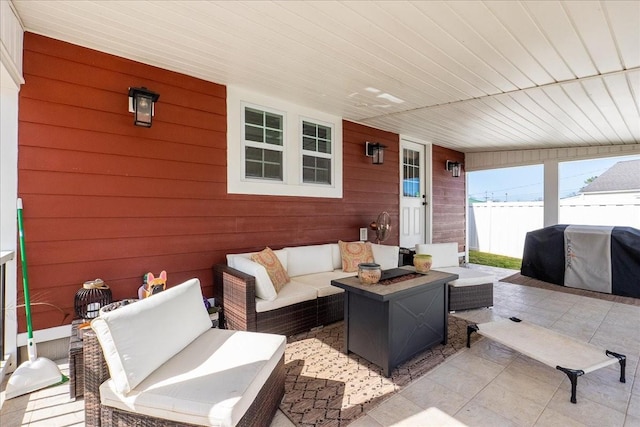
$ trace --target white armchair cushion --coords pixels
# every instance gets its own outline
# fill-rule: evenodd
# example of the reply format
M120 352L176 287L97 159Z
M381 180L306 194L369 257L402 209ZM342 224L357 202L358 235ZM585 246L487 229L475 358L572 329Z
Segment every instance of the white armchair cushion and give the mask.
M376 244L371 243L371 247L373 254L375 263L380 265L382 270L386 270L398 267L399 259L399 246L384 245Z
M251 253L228 254L226 255L227 261L227 266L237 269L235 262L238 258L243 258L251 260L251 256L258 252L249 252ZM287 252L283 249L278 250L273 250L274 253L278 258L283 267L287 270Z
M290 277L333 271L333 258L332 249L330 244L314 245L294 247L289 247L285 248L288 257L287 272Z
M458 250L458 244L454 242L450 243L420 244L416 244L416 254L428 254L432 256L432 264L431 268L436 269L442 267L459 267Z
M235 269L255 277L255 281L256 297L269 301L272 301L276 299L277 293L272 281L267 272L266 268L262 265L250 259L242 257L235 257Z
M211 328L211 321L204 305L199 279L192 279L182 284L178 285L145 299L103 314L93 320L91 325L103 350L115 390L126 395L153 372L204 332Z

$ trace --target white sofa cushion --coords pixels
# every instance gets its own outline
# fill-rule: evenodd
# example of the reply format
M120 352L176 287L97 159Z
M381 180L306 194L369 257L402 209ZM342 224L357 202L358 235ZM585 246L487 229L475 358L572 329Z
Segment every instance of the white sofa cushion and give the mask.
M236 268L235 264L235 260L239 258L251 259L251 256L258 252L248 252L250 253L228 254L226 256L227 260L227 264L229 267ZM280 261L283 267L287 270L287 252L282 249L278 250L273 251Z
M297 281L303 283L316 289L318 297L322 297L345 292L344 289L331 285L331 281L334 280L346 277L353 277L355 273L344 272L341 270L336 270L331 272L317 273L309 275L298 276L294 279Z
M269 301L273 301L277 296L275 288L271 279L268 274L266 268L262 265L250 259L242 257L236 257L234 261L235 267L237 270L255 277L255 284L256 296Z
M441 267L459 267L458 250L458 245L454 242L449 243L421 244L416 244L416 254L430 254L432 257L432 269L437 269Z
M122 394L128 393L159 367L185 347L205 331L211 328L211 321L204 305L199 280L193 279L145 299L102 314L90 323L103 350L115 390Z
M454 281L448 282L450 286L457 287L481 285L482 284L493 283L495 279L493 275L469 268L461 267L441 267L437 269L440 271L458 275L460 277Z
M287 338L280 335L213 329L208 329L184 349L152 373L126 396L117 392L111 379L100 386L101 403L108 406L177 422L200 425L235 426L242 418L284 353Z
M299 283L294 277L290 282L284 285L273 301L269 301L258 298L256 298L256 312L264 312L284 307L304 301L315 300L317 297L317 290L310 286L300 282Z
M309 274L333 271L333 266L332 249L330 244L324 244L322 245L314 245L283 248L287 253L288 260L287 271L290 277L305 275Z
M398 267L399 259L399 246L384 245L376 244L371 243L371 247L373 254L374 262L380 265L382 270L386 270Z

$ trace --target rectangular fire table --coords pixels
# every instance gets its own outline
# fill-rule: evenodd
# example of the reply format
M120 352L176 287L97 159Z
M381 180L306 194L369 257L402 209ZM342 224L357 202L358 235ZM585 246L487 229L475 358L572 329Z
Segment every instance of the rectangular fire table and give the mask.
M345 344L345 354L350 351L359 355L382 368L385 376L389 376L394 368L415 355L439 343L447 344L447 283L458 278L458 275L432 270L428 273L402 281L402 277L372 285L362 285L357 277L349 277L332 281L331 284L345 290L344 304ZM387 270L383 273L399 273L416 274L411 266L398 269Z

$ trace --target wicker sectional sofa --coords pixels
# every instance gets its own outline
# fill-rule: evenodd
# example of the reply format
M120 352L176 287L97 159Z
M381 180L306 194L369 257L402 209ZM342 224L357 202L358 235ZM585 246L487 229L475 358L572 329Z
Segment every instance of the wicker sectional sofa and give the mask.
M170 426L260 426L267 425L273 417L284 394L284 353L286 338L281 335L214 329L203 303L199 279L193 279L145 299L103 314L92 321L91 330L84 333L85 421L86 426Z
M288 247L274 251L291 279L270 302L260 296L260 287L264 285L266 273L263 267L250 259L255 252L227 255L227 265L221 264L214 266L214 296L217 301L221 301L224 325L229 329L283 334L288 336L309 330L315 327L329 324L344 319L344 291L331 285L331 280L349 276L355 276L356 272L346 272L342 270L342 258L338 242L329 244ZM399 246L371 244L374 260L384 269L394 268L398 266L399 254Z

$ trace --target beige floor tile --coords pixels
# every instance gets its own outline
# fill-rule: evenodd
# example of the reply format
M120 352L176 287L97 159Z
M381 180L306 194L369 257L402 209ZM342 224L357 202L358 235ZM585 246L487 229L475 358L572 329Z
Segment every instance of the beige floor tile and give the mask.
M467 398L472 398L485 387L489 384L490 380L480 377L451 365L443 364L431 372L427 373L426 377L435 382Z
M556 369L523 355L519 355L508 367L507 370L515 370L531 378L544 382L557 388L567 376Z
M584 427L585 425L575 420L548 408L546 408L538 419L535 424L536 427Z
M469 399L435 382L428 378L424 377L416 381L399 393L399 394L424 409L432 407L436 407L448 414L453 415L465 405Z
M492 384L504 389L511 393L518 395L534 402L544 407L552 398L558 387L537 379L525 374L520 370L510 366L499 375Z
M294 423L289 420L289 419L282 411L278 410L274 416L274 417L270 425L270 427L294 427L295 425Z
M46 411L35 411L29 424L29 427L80 427L85 425L84 418L84 410L76 412L68 412L57 414L50 413Z
M383 426L390 426L400 422L403 420L421 412L422 408L400 394L396 394L378 406L367 413L367 415Z
M632 393L630 397L629 405L627 410L627 414L635 417L640 418L640 394ZM638 381L636 378L636 383L638 383Z
M505 368L504 366L491 361L477 355L468 350L464 350L455 358L450 361L449 364L488 380L492 380L498 376Z
M580 396L580 384L578 384L578 395L576 404L570 403L570 389L567 381L567 387L561 387L556 393L547 406L547 408L559 413L571 419L573 419L588 426L600 427L605 426L622 426L624 422L625 414L600 403Z
M479 393L472 401L514 422L519 425L530 426L534 424L545 408L545 405L534 402L534 401L515 393L511 390L500 385L494 382L490 384Z
M631 394L629 388L617 380L607 383L603 383L590 377L588 373L578 379L577 395L577 399L585 398L607 406L622 413L626 412Z
M368 415L364 415L353 422L349 424L348 423L349 427L383 427L383 425L377 422L375 419Z
M483 406L478 404L477 402L471 401L455 414L455 418L464 423L470 427L517 427L518 425L514 421L510 420Z
M627 415L626 419L625 420L624 427L636 427L640 426L640 417L630 416L632 415Z

